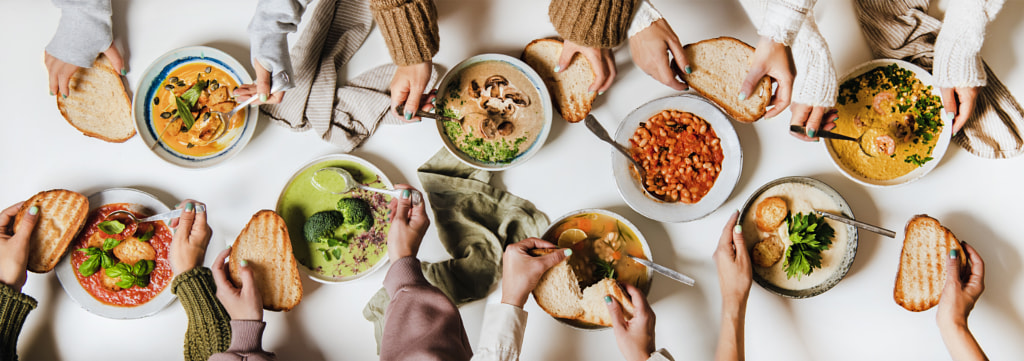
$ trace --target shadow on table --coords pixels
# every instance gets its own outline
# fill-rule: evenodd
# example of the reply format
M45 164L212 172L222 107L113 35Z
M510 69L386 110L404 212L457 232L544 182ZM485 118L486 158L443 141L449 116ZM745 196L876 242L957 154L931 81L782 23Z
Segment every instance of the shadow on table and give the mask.
M743 158L742 171L729 199L746 199L750 194L738 194L738 192L746 189L756 171L757 165L760 163L762 151L760 141L754 128L753 124L746 124L733 121L732 124L740 142L743 153Z
M1021 272L1020 256L1019 252L1010 241L999 238L983 220L977 218L972 214L958 211L943 215L941 222L956 234L961 241L967 242L976 249L985 262L985 284L989 285L979 301L993 305L994 309L1005 314L1004 320L1009 323L1020 333L1024 333L1024 319L1016 310L1019 302L1014 299L1012 287L1006 287L1018 279Z
M892 224L882 224L878 209L868 193L866 188L855 183L839 173L821 173L810 176L831 186L848 202L856 219L863 222L899 232L902 225ZM856 256L853 264L845 277L850 278L869 265L871 260L880 249L880 243L897 241L869 231L858 229L858 247Z
M319 361L326 360L325 356L308 334L307 326L302 323L299 313L293 311L281 313L277 321L283 321L283 326L286 330L287 340L282 346L275 350L268 350L276 353L279 359L299 359L311 361ZM321 287L320 283L312 280L304 275L302 277L303 294L307 296ZM281 327L281 322L274 324L268 323L268 327ZM301 354L301 358L293 356Z
M56 277L46 277L46 279L49 297L45 298L47 302L39 302L38 309L32 312L32 317L40 317L33 322L39 322L41 326L31 335L24 335L20 338L24 344L21 348L26 351L21 355L21 359L28 360L55 360L62 359L55 341L55 318L59 304L66 297L54 297L64 292L61 285Z

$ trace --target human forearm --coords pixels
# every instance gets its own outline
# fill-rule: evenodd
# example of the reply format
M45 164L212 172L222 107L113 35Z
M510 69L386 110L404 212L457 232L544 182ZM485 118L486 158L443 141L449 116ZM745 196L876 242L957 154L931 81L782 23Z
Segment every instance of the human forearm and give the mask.
M988 360L980 346L968 328L966 319L961 321L945 320L939 322L940 333L944 343L948 350L952 359L956 361L967 361Z
M230 346L231 336L230 317L215 295L216 290L211 271L204 266L180 273L172 283L172 292L178 296L188 318L188 324L185 339L184 355L186 360L206 360L213 354L224 351Z
M725 302L722 309L720 333L715 358L716 361L725 361L744 360L744 326L746 302L745 299L742 301L735 301Z

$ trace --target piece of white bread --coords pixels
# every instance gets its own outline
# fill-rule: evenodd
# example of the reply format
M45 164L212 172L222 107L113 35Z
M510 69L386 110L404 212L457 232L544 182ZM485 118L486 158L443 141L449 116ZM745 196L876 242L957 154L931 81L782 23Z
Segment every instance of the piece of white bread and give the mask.
M112 68L106 56L101 54L90 68L80 68L72 76L69 82L69 90L67 99L59 94L56 96L58 108L65 119L73 126L87 136L98 138L108 142L125 142L136 134L135 123L132 116L131 103L118 72Z
M938 304L946 279L946 267L950 249L957 249L961 268L966 265L966 258L958 240L951 231L941 225L939 221L926 215L917 215L908 222L905 231L905 237L900 258L900 265L894 289L894 298L896 303L908 310L918 312L929 309Z
M702 41L684 46L684 52L692 70L691 74L684 74L684 79L692 89L719 105L728 115L740 122L751 123L763 117L771 99L771 85L769 77L763 77L755 87L753 94L749 94L743 101L738 98L743 81L746 77L755 49L742 41L729 37L720 37Z
M33 205L39 207L37 223L30 237L27 270L37 273L46 273L53 269L61 258L71 241L83 227L89 211L89 203L88 198L76 192L59 189L39 192L24 203L15 217L13 229L17 234L22 219Z
M553 98L553 102L563 118L568 121L574 123L582 121L590 112L596 93L591 93L589 89L596 77L588 60L581 54L575 54L568 68L557 73L553 70L558 64L563 47L563 42L555 39L537 39L527 45L522 55L522 60L535 70L544 82Z
M558 318L580 321L596 325L612 327L611 316L604 301L605 295L610 295L621 304L626 321L631 319L634 311L632 303L614 279L606 278L580 291L579 279L569 263L569 257L554 266L543 274L533 292L534 297L539 306L552 316ZM531 251L535 255L550 253L558 249L540 249Z
M231 281L237 286L241 286L240 269L240 260L246 260L253 273L256 284L260 291L264 309L275 311L289 311L301 301L303 290L286 225L283 219L275 212L268 210L261 210L254 215L235 241L230 254L229 268Z

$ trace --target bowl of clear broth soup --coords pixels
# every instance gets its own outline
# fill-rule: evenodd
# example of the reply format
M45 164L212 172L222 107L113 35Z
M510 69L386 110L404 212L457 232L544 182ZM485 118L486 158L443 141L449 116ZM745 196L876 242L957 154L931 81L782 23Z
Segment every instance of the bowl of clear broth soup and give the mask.
M526 162L538 152L550 132L552 113L552 102L546 87L541 78L530 66L516 58L500 54L482 54L467 59L457 65L444 76L437 90L436 112L460 121L437 121L437 128L446 148L458 159L475 168L486 170L504 170Z

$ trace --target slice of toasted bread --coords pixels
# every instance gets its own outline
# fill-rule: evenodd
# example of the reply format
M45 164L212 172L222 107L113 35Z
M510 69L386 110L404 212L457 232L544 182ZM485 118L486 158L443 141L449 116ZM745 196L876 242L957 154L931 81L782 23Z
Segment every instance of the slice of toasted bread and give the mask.
M98 138L108 142L122 143L133 137L136 132L132 116L131 103L118 72L113 69L105 55L101 54L90 68L80 68L71 76L67 98L56 96L58 108L65 119L73 126L87 136Z
M37 206L39 210L39 217L30 238L27 270L37 273L45 273L53 269L61 258L71 241L83 227L89 211L89 203L88 198L76 192L60 189L41 192L33 196L23 204L15 218L13 231L17 232L21 220L32 206Z
M742 41L729 37L721 37L702 41L684 46L684 52L692 70L691 74L684 74L684 79L692 89L719 105L728 115L740 122L751 123L763 117L771 98L771 85L769 77L763 77L755 88L754 92L741 101L738 97L755 49Z
M521 58L536 71L544 82L553 98L553 102L563 118L568 121L574 123L582 121L590 112L596 93L589 92L589 88L596 78L589 62L582 54L575 54L568 68L557 73L553 70L558 64L563 48L563 42L555 39L536 39L526 46Z
M539 306L554 317L565 319L576 320L603 326L612 326L610 314L604 301L604 295L610 295L622 305L624 315L627 320L631 318L634 310L629 299L615 280L607 278L587 287L581 291L579 280L575 272L569 264L569 257L554 266L543 274L533 292L534 297ZM561 250L557 249L536 249L531 251L532 255L537 256Z
M278 214L269 210L261 210L254 215L235 241L232 247L229 264L230 278L236 286L242 285L239 274L240 260L246 260L253 271L255 281L261 293L263 306L266 310L279 311L289 311L301 301L303 291L286 224Z
M941 225L939 221L926 215L917 215L908 222L905 231L905 237L900 259L900 265L894 289L894 300L901 306L913 312L925 311L938 304L946 279L946 265L950 249L957 249L961 268L966 265L966 260L959 242L952 232Z

